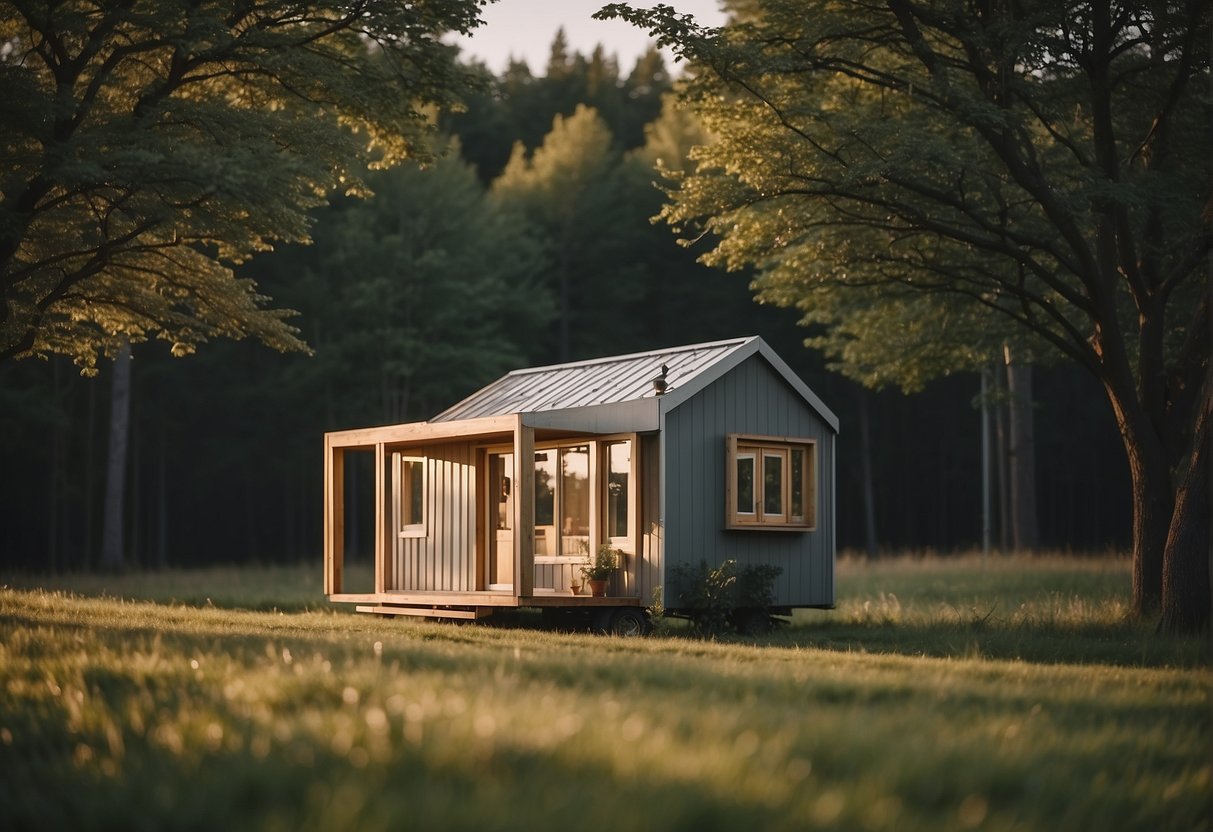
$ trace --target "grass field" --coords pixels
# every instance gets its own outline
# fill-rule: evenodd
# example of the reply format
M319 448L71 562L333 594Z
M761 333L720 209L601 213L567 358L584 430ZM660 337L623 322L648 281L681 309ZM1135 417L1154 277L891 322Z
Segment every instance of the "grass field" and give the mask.
M1128 564L1123 560L965 559L840 562L837 611L798 613L792 625L761 639L697 642L675 625L656 637L633 641L539 630L537 616L518 614L486 626L383 619L334 612L318 598L319 567L172 572L115 578L3 576L0 603L0 829L533 829L636 830L867 829L1208 830L1213 804L1209 642L1163 638L1127 616Z

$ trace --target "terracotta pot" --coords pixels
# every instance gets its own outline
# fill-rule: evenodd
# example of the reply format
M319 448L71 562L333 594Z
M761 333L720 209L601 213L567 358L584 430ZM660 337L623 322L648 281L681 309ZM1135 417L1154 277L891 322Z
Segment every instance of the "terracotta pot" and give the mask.
M595 597L606 597L608 581L606 580L589 580L588 583L591 591L591 595Z

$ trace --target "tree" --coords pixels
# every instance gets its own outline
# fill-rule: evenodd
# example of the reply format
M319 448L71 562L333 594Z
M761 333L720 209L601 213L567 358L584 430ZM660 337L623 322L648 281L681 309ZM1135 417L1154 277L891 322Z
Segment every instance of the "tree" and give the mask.
M579 104L572 117L555 117L549 134L529 158L521 144L516 144L511 160L493 186L495 202L506 209L520 211L542 231L551 265L547 272L549 288L557 302L557 334L545 343L560 362L595 352L592 345L601 344L617 321L603 319L601 311L623 288L619 265L626 260L626 238L620 232L634 215L629 215L620 193L625 184L618 175L620 155L612 149L612 133L594 109ZM612 228L612 234L603 234L603 228Z
M608 127L616 150L630 150L644 143L644 129L659 113L662 95L671 86L660 52L652 48L638 58L627 78L621 78L617 58L598 45L588 57L579 53L570 54L563 30L558 30L552 43L549 62L543 76L534 77L526 63L512 60L500 78L495 80L481 64L470 68L488 81L483 88L467 96L466 111L442 113L441 126L459 137L464 158L476 165L482 180L489 183L503 171L515 143L521 142L528 151L540 146L556 115L570 117L579 104L593 108Z
M253 336L280 350L305 350L282 310L268 308L251 280L234 278L231 267L280 241L306 241L309 214L334 189L363 194L359 173L367 163L387 167L409 155L425 155L426 105L446 105L469 75L454 62L455 50L439 40L448 29L466 33L478 23L478 0L404 2L263 0L247 3L50 4L12 1L0 5L0 165L0 357L67 354L90 373L100 352L113 356L123 343L143 340L151 333L169 342L175 355L186 354L207 338Z
M892 0L877 5L775 1L735 4L736 19L722 30L703 29L666 6L646 12L611 4L598 14L628 18L695 63L687 97L718 140L697 150L698 170L680 182L664 215L676 227L702 226L722 239L708 259L726 267L759 266L764 290L774 286L818 323L843 322L815 310L823 296L846 307L874 297L895 312L903 299L926 297L922 310L960 313L970 330L1007 323L1088 370L1101 384L1117 420L1133 483L1133 606L1143 614L1162 604L1164 629L1193 629L1209 620L1208 535L1193 532L1188 483L1209 476L1196 415L1209 394L1210 291L1203 275L1213 243L1209 219L1211 164L1207 148L1210 11L1205 3L951 2ZM887 320L873 322L885 333L896 332Z
M538 244L520 216L490 202L472 167L458 158L457 145L425 170L409 164L371 177L376 196L335 210L317 229L317 269L325 287L320 296L325 307L313 310L330 334L316 345L317 356L337 377L350 399L370 396L361 417L396 422L427 418L503 372L526 363L528 345L551 321L554 303L536 277L545 266Z

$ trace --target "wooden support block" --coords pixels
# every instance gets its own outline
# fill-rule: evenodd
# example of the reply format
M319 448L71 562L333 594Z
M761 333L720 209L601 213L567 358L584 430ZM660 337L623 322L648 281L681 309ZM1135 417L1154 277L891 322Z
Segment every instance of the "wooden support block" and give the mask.
M409 607L378 605L357 605L356 611L362 613L420 617L475 620L492 615L492 608L454 609L449 609L426 607Z

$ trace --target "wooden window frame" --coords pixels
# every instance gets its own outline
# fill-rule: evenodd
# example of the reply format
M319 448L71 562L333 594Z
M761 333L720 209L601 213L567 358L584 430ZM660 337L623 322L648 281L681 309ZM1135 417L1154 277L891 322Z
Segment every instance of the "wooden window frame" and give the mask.
M598 439L599 450L598 454L599 464L598 476L601 499L599 536L601 542L606 542L628 554L634 555L638 552L640 496L639 491L641 486L639 469L640 447L639 434L630 433L602 437ZM622 536L611 536L607 527L609 512L607 503L609 498L608 489L610 466L609 445L625 443L630 444L629 491L626 502L628 515L626 533Z
M393 489L397 497L395 522L398 538L425 538L428 534L426 519L429 484L429 476L428 461L426 457L393 452ZM421 465L422 476L421 481L421 516L418 522L407 523L407 508L411 501L411 484L405 476L406 465Z
M739 434L729 434L726 438L725 528L732 530L774 530L803 532L816 530L817 500L817 456L815 439L800 437L785 437ZM768 513L765 509L765 462L767 458L781 458L781 513ZM738 459L749 459L753 461L753 513L738 511ZM804 464L801 473L802 517L792 516L792 457L795 450L804 452Z

